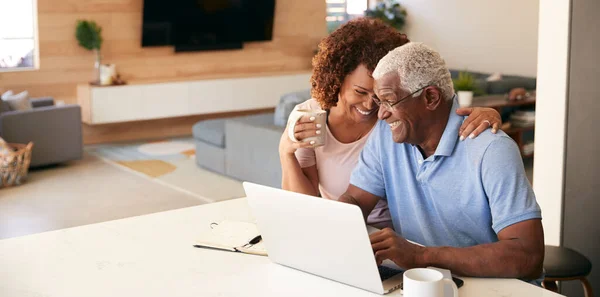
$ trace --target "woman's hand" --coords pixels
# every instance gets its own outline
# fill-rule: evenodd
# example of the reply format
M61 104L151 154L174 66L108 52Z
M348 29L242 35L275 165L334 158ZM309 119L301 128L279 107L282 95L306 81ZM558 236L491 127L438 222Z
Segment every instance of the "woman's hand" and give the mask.
M295 125L294 130L294 136L299 142L294 142L289 138L288 134L289 124L286 128L280 139L279 150L280 155L291 154L295 153L298 148L312 148L314 143L306 142L302 142L303 139L324 133L324 127L321 127L321 125L314 123L314 117L311 121L311 116L302 116Z
M492 128L491 132L495 134L498 130L502 123L500 115L495 109L482 107L467 107L463 108L458 108L456 111L457 114L463 116L468 116L463 123L459 131L461 141L467 138L474 138L487 129Z

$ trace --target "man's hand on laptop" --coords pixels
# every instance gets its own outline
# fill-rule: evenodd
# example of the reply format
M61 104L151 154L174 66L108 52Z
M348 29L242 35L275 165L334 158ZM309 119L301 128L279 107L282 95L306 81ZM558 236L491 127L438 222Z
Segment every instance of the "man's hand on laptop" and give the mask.
M388 259L392 261L397 265L405 269L409 269L418 267L422 267L422 260L425 249L425 247L411 243L402 237L398 235L390 228L386 228L370 235L370 239L375 256L377 265L381 265L384 260Z

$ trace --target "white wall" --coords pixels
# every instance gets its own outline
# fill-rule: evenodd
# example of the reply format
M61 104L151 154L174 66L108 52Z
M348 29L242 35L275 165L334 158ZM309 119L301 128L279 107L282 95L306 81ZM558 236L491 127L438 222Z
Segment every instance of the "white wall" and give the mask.
M411 41L417 41L426 43L441 52L449 67L453 68L487 72L499 72L505 74L516 74L530 76L536 76L538 31L538 0L500 0L493 1L483 0L404 0L400 3L406 7L408 15L406 33Z
M564 176L566 125L566 110L567 106L570 24L570 0L554 0L540 2L539 25L539 40L538 63L536 116L534 171L533 185L537 200L542 209L542 213L546 244L559 245L561 240Z

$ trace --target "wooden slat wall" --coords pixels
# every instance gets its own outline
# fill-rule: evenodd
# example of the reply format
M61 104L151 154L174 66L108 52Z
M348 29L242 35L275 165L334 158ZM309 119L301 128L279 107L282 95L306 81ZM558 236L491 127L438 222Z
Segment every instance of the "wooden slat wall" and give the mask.
M38 16L40 56L40 70L34 71L0 73L0 91L11 89L15 91L28 90L33 97L50 96L68 103L76 103L77 85L93 79L93 54L78 46L74 35L76 19L90 19L96 21L103 29L104 44L102 50L103 62L116 64L118 71L125 80L131 83L195 80L199 79L250 76L273 75L285 73L304 72L311 69L310 61L318 42L326 35L325 0L276 0L276 9L273 40L269 42L246 43L243 50L232 50L175 54L172 47L141 48L142 0L38 0ZM84 135L85 143L93 143L124 139L117 135L111 138L105 127L86 127ZM137 133L152 137L171 136L171 131L187 131L185 127L158 128L153 124L145 124L152 133ZM180 119L174 119L171 124L169 120L161 120L161 126L188 124ZM132 124L110 125L116 134L126 129L119 127ZM131 139L137 138L132 134Z
M87 144L103 143L108 142L125 142L138 139L153 139L187 135L191 134L191 127L200 120L212 119L221 117L242 116L258 113L273 112L275 109L265 109L242 112L236 112L182 117L165 119L142 121L127 123L121 123L92 126L83 125L89 129L83 129L83 136ZM88 128L93 127L93 129Z

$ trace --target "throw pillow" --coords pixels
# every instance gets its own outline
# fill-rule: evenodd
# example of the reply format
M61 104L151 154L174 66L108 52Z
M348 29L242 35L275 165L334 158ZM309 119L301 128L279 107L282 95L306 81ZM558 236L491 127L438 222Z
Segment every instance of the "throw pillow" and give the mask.
M7 112L11 110L9 106L5 101L1 100L0 101L0 114L4 113L2 112Z
M8 92L2 95L2 100L8 104L11 110L15 111L20 110L30 110L32 107L29 99L29 95L27 91L24 91L18 94L14 94L13 95L11 91L8 91L12 94L7 94Z
M502 74L498 72L491 74L486 80L489 82L498 81L502 80Z
M11 109L7 102L4 100L2 100L6 97L11 96L14 94L12 90L9 90L0 95L0 113L11 111Z
M1 95L0 94L0 99L3 99L8 97L9 96L15 95L14 94L12 90L9 90L5 92Z
M274 117L274 125L284 127L287 125L287 121L290 114L296 105L301 103L311 98L310 89L300 91L284 94L280 99L280 101L275 110Z

